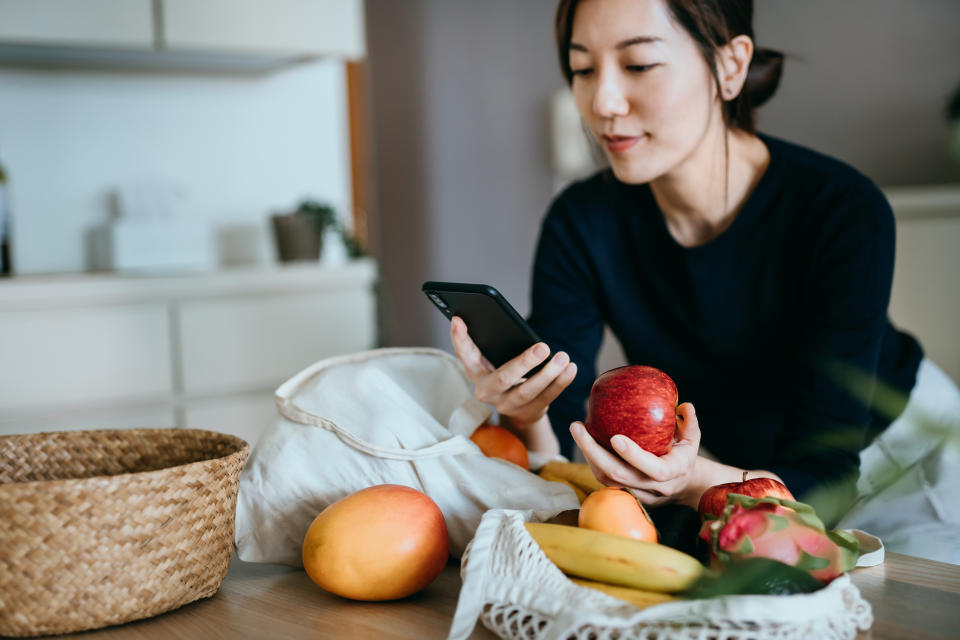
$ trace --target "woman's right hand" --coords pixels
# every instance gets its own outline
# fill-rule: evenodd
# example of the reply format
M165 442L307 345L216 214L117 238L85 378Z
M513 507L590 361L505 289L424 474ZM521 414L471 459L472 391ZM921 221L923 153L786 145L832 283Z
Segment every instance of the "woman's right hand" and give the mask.
M549 452L559 448L546 415L549 406L564 389L574 380L577 368L565 352L557 352L543 368L527 380L523 375L546 359L549 354L549 347L540 341L497 369L484 357L469 335L465 323L458 317L453 317L451 324L451 339L455 353L465 367L466 373L475 386L475 394L478 399L494 406L501 418L506 418L508 422L505 426L512 428L531 450Z

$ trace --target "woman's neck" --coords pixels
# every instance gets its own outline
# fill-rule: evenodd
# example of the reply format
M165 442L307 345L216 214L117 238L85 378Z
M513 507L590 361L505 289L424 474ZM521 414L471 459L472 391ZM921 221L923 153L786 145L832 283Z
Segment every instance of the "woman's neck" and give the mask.
M717 237L730 226L764 173L770 161L769 150L757 136L740 131L726 131L721 129L712 135L708 134L695 152L676 169L650 183L651 189L671 235L680 245L688 248L704 244ZM726 134L728 148L724 148Z

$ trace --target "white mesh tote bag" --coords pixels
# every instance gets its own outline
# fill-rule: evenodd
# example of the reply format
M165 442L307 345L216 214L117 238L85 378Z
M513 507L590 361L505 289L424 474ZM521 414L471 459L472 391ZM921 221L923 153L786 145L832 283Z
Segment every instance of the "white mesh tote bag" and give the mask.
M463 640L470 636L478 619L501 638L521 640L801 640L849 640L872 625L872 610L846 573L833 580L829 585L813 593L782 596L743 595L669 602L641 610L604 593L574 584L546 556L526 530L523 522L541 519L529 511L495 510L487 512L462 559L461 572L463 583L448 640ZM883 548L879 539L859 531L853 532L862 545L858 566L872 566L883 561Z

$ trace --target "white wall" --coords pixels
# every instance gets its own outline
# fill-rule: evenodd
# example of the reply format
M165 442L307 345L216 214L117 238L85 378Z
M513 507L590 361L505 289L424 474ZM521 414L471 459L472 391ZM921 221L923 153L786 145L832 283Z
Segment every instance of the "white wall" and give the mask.
M0 69L0 158L10 175L15 268L18 273L77 271L88 268L87 230L108 220L110 192L122 183L159 179L183 186L188 196L184 214L215 224L221 243L220 263L263 263L273 260L274 249L268 226L269 214L289 209L305 196L326 200L347 214L350 204L349 148L345 76L342 61L322 60L266 75L246 76L235 75L24 70Z
M366 0L377 205L372 226L375 255L381 267L381 335L384 345L429 345L449 349L448 323L419 290L424 280L483 282L497 287L523 315L528 312L531 261L541 219L549 203L553 187L549 161L549 98L562 83L552 44L552 12L556 0L486 0L482 2L450 2L446 0Z
M758 126L762 131L794 141L850 163L883 187L960 181L960 168L949 164L947 150L949 131L945 111L949 97L960 84L960 3L956 0L923 0L917 3L900 0L758 0L755 4L755 30L758 46L775 48L786 54L783 79L777 93L758 112Z

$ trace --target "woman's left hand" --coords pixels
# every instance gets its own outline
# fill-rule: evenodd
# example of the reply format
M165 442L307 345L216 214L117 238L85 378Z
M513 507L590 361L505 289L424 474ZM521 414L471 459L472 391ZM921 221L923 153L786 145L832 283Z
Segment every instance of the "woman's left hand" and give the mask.
M616 435L611 440L612 447L619 453L619 457L611 453L597 443L579 421L571 424L571 432L597 479L605 485L620 486L628 489L645 505L653 506L671 502L680 502L696 509L702 491L697 478L697 465L701 433L693 405L689 403L682 403L677 410L677 437L670 452L662 456L657 456L643 449L625 435Z

